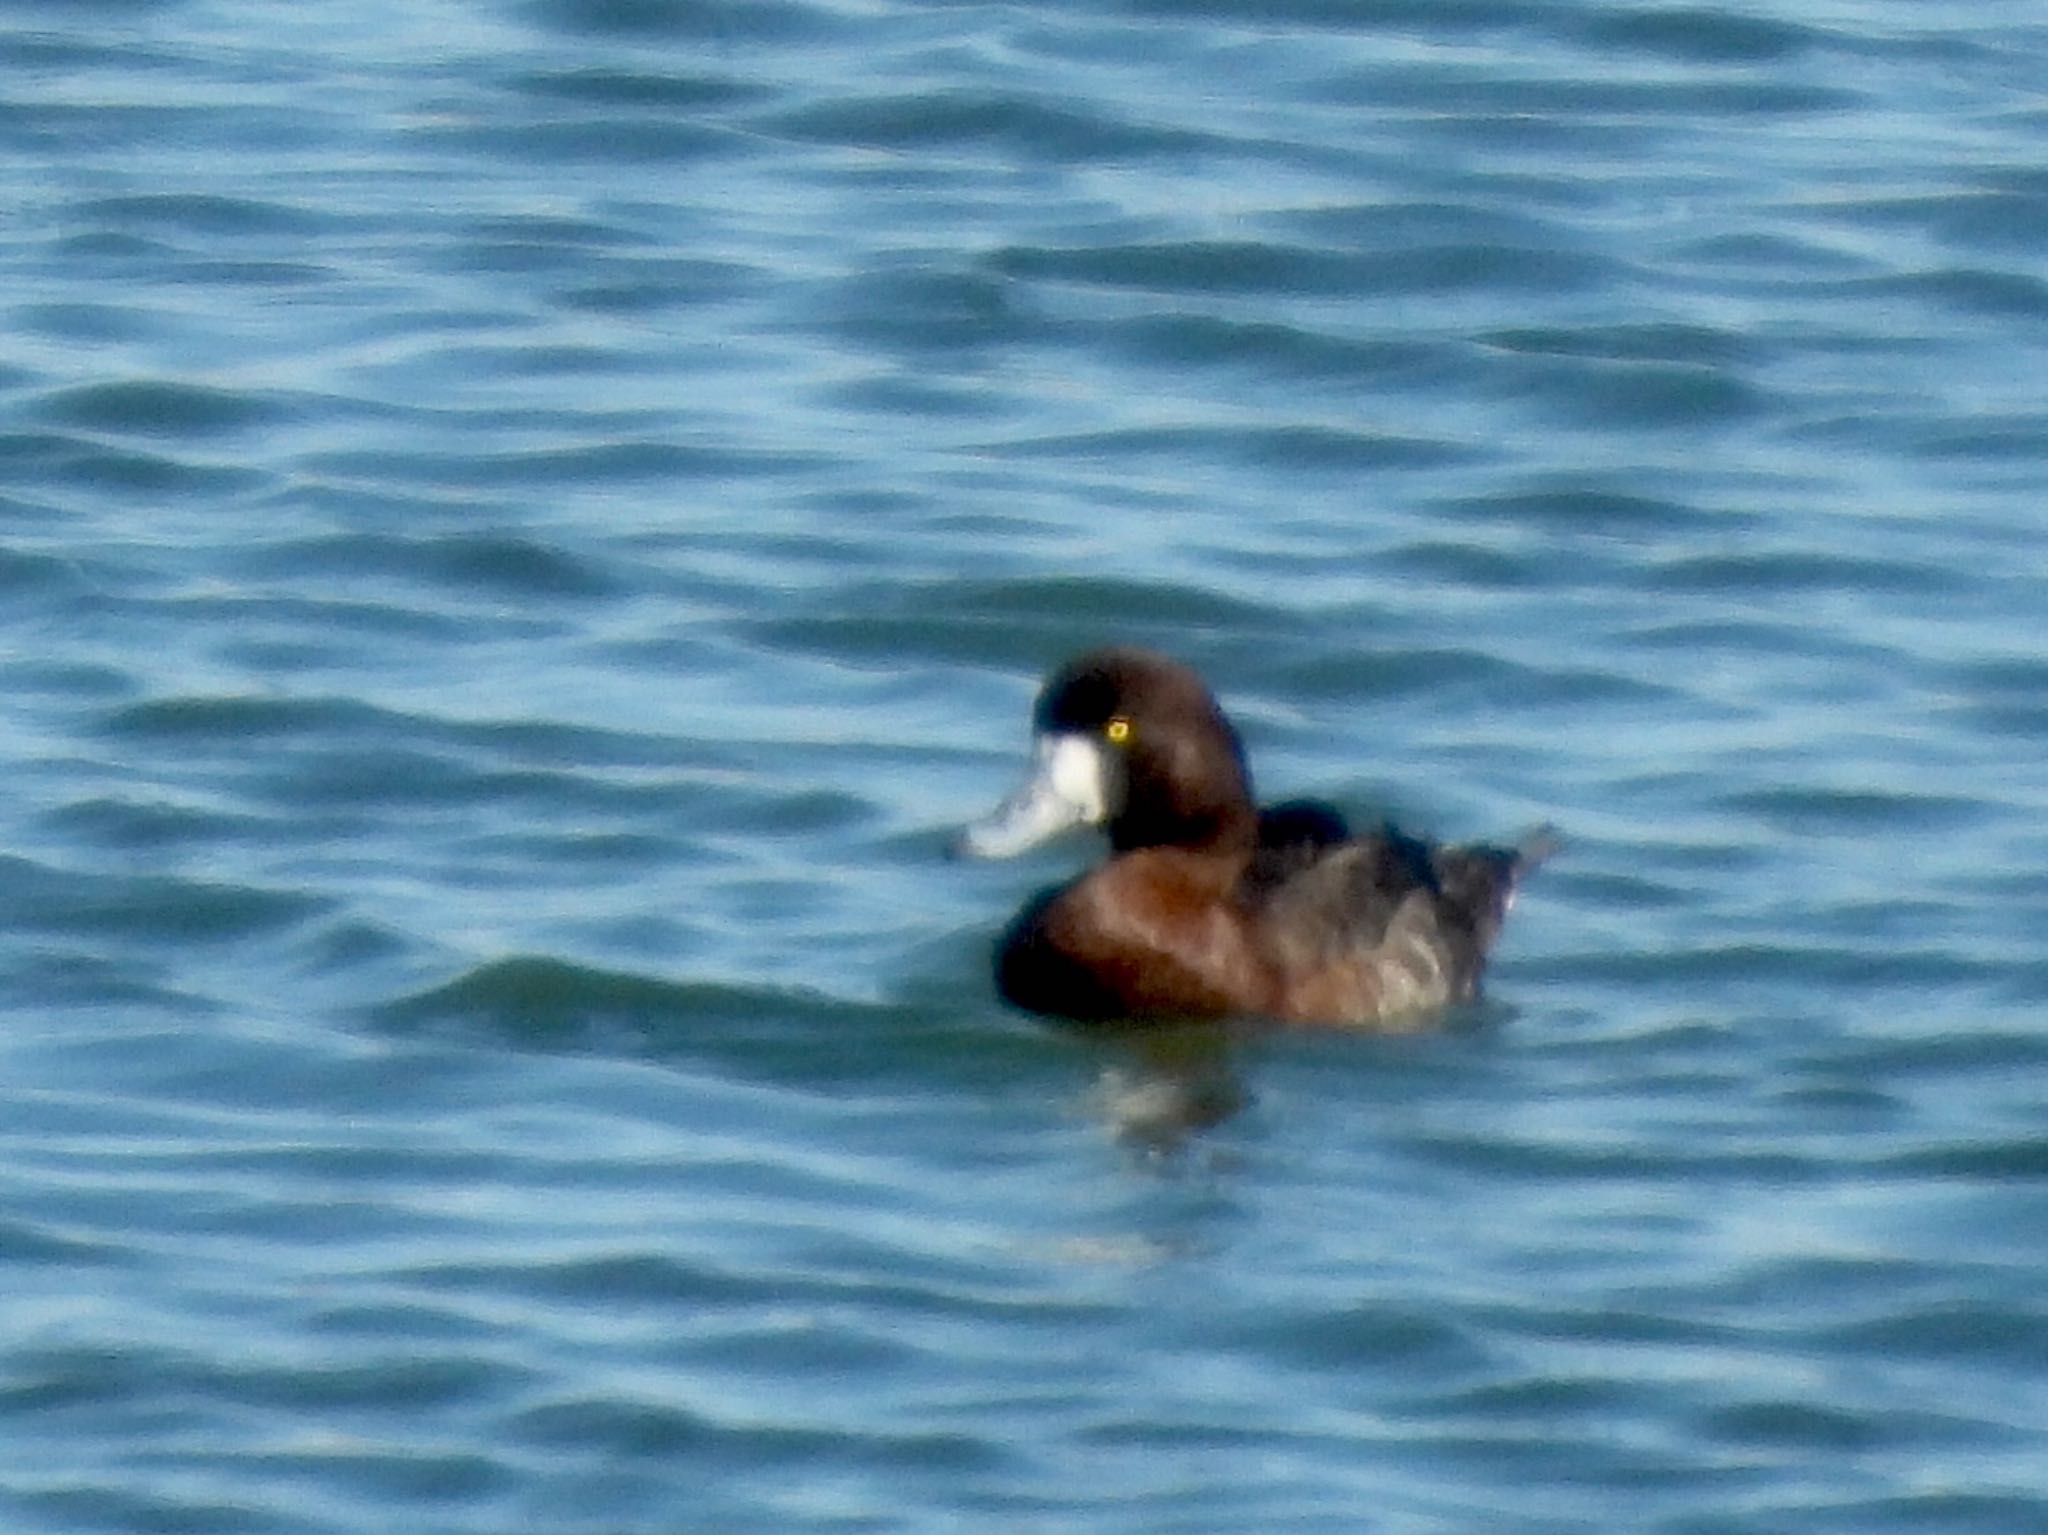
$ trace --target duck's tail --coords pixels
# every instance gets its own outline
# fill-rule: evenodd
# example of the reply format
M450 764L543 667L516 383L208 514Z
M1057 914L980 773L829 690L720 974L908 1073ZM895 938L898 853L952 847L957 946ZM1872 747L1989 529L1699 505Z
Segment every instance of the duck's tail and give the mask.
M1544 822L1534 827L1520 837L1511 850L1510 872L1516 883L1563 850L1565 844L1562 835L1552 823Z
M1522 835L1511 848L1499 850L1497 900L1498 919L1504 919L1512 907L1524 879L1562 850L1564 843L1561 835L1553 824L1546 822L1538 825Z
M1517 895L1521 882L1562 848L1564 842L1553 826L1546 823L1530 830L1510 846L1476 845L1438 850L1435 860L1435 873L1441 889L1453 909L1463 911L1482 955L1491 947Z

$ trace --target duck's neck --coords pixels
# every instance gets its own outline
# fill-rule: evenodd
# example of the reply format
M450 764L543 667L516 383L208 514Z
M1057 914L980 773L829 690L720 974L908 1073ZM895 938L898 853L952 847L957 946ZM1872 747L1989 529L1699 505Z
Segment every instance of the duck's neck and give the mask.
M1172 799L1133 794L1125 811L1107 825L1111 846L1120 853L1147 847L1167 847L1231 857L1250 858L1257 844L1257 818L1247 781L1241 776L1229 783L1219 783L1212 795L1191 798L1184 794Z

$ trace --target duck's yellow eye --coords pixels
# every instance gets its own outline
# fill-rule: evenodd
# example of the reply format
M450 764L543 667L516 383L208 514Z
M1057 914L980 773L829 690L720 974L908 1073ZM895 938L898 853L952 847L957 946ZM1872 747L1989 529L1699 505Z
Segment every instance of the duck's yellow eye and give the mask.
M1116 716L1107 721L1105 728L1106 739L1115 744L1124 744L1130 738L1132 729L1130 720L1123 716Z

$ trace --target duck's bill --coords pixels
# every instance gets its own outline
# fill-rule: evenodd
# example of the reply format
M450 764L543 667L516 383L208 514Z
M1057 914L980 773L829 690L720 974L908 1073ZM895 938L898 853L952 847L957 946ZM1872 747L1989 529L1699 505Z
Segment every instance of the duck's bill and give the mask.
M1088 735L1063 734L1043 737L1038 741L1033 769L1027 781L986 816L968 825L956 841L956 851L978 858L1011 857L1043 843L1075 826L1100 824L1109 814L1109 764L1100 743Z

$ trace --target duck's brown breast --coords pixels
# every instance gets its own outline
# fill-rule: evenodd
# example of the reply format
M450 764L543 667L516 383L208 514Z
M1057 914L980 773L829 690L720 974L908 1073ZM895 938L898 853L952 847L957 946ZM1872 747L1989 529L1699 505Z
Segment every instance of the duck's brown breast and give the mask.
M1207 1017L1271 1012L1277 996L1273 975L1245 909L1231 894L1244 865L1241 858L1155 847L1128 853L1097 869L1026 913L1006 940L998 977L1006 995L1027 1008L1072 1017Z

